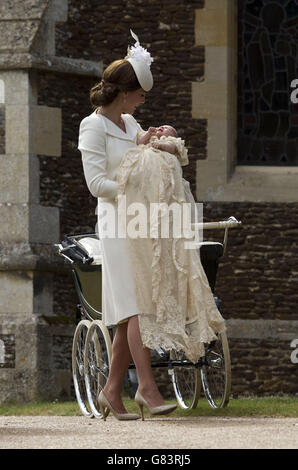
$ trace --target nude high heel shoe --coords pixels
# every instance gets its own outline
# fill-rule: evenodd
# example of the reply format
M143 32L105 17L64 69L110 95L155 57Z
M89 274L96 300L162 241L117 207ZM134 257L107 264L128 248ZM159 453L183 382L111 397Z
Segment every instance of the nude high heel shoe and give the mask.
M154 407L150 406L143 397L137 389L137 391L135 396L135 400L139 407L141 412L142 418L144 421L144 417L143 406L146 406L151 414L154 415L162 415L167 414L173 411L177 408L177 405L162 405Z
M107 417L110 411L112 412L115 417L119 420L135 420L140 418L140 415L136 414L126 413L117 413L113 408L110 403L107 399L102 390L101 391L97 399L97 401L104 419L105 422Z

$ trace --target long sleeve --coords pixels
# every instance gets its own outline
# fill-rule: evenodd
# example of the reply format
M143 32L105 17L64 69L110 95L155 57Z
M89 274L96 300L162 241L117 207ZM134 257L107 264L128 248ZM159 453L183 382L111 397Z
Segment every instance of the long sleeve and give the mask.
M107 177L107 157L105 145L105 134L103 129L99 126L94 125L90 120L83 120L80 125L79 140L78 148L82 155L83 170L88 189L94 197L102 197L113 198L117 196L118 183L108 178Z

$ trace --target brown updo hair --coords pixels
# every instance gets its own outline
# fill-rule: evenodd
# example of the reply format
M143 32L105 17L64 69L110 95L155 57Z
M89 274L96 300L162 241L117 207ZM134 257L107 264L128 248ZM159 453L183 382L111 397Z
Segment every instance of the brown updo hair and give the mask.
M120 59L113 62L106 68L102 76L102 80L93 86L90 91L90 100L93 110L100 106L110 105L117 96L119 92L135 91L141 88L131 63L124 59Z

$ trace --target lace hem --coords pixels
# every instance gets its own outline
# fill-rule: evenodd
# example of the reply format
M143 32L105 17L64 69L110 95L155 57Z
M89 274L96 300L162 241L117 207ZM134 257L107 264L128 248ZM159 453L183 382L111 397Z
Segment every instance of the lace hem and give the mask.
M186 326L185 330L176 332L170 332L165 329L163 324L158 324L153 316L151 319L151 315L141 314L139 317L139 324L143 345L153 350L161 348L165 351L170 351L172 350L184 352L187 359L194 363L198 362L199 359L205 355L205 345L218 338L215 334L224 332L226 328L224 324L215 330L210 328L205 331L202 330L198 332L198 329L194 323Z
M164 247L165 243L174 245L178 240L167 241L153 240L152 286L152 300L156 310L156 315L143 313L140 318L140 328L143 344L150 348L155 349L161 347L166 350L175 349L184 351L187 358L195 363L204 353L204 344L216 339L216 334L225 330L225 322L218 310L216 305L198 253L192 253L193 261L184 259L184 265L188 265L188 269L184 269L177 266L172 258L173 263L164 261L161 256L171 247ZM185 256L189 256L189 250L183 250L188 252ZM184 241L179 239L180 244Z

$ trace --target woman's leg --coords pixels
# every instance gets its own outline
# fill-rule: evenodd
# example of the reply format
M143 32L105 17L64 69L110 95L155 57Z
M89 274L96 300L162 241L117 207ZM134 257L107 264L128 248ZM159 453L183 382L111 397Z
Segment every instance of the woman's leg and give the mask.
M112 358L109 375L108 379L104 388L104 392L112 407L119 413L128 413L124 406L121 397L121 391L124 378L131 360L131 356L127 338L127 334L128 322L118 325L112 345Z
M151 364L150 349L143 346L140 332L138 315L134 315L128 319L127 336L129 347L137 370L139 385L138 390L151 407L164 405L165 403L159 391L153 375Z

